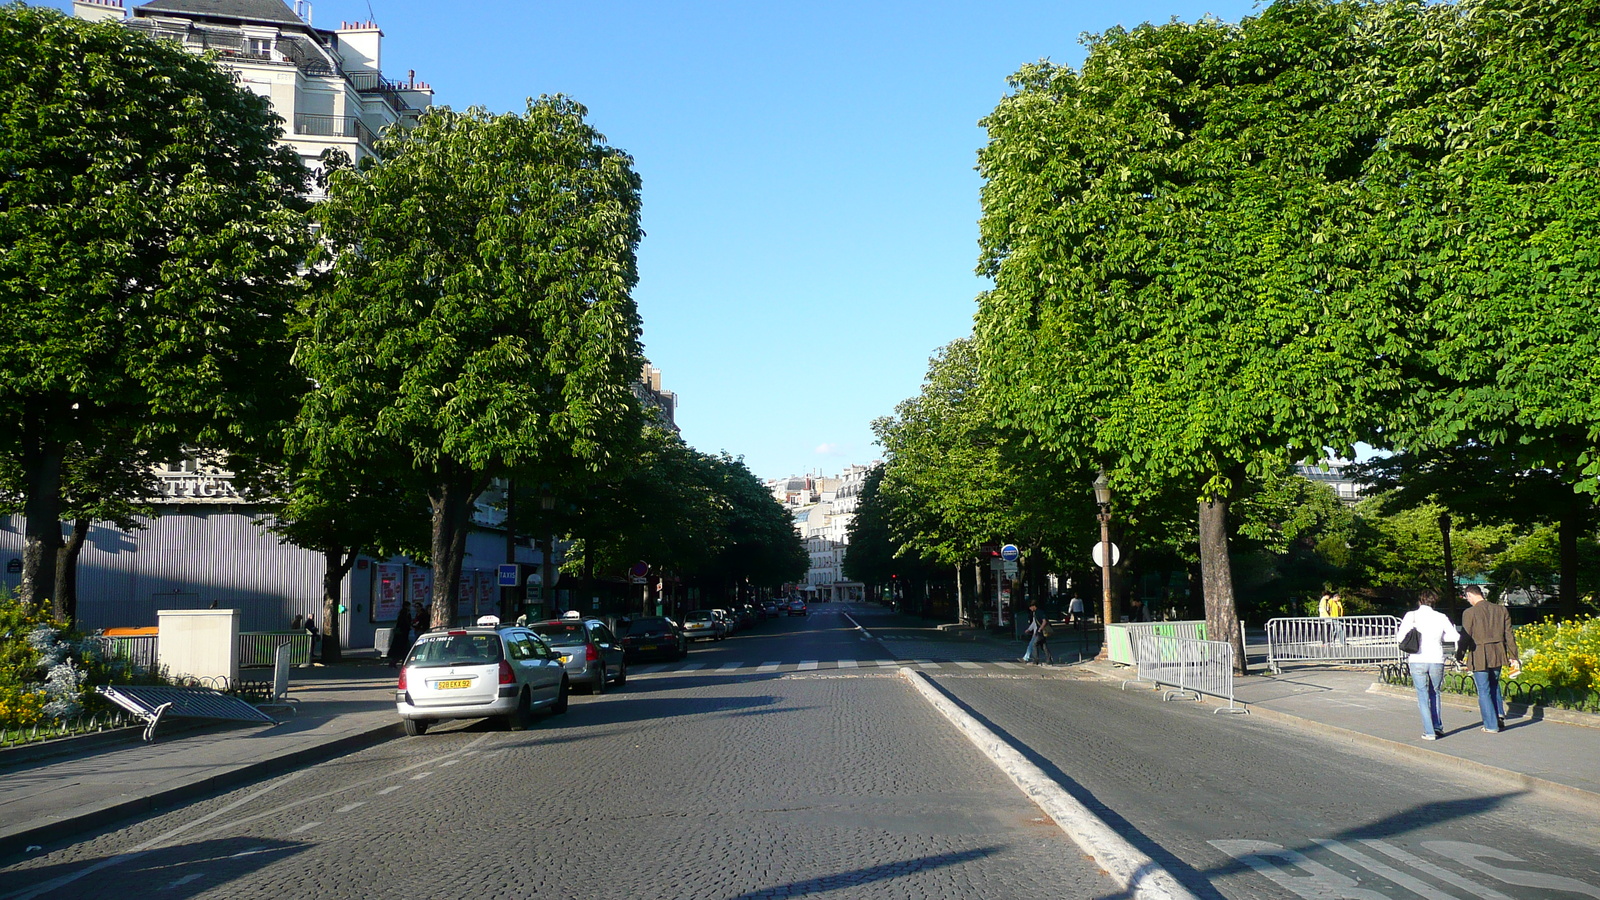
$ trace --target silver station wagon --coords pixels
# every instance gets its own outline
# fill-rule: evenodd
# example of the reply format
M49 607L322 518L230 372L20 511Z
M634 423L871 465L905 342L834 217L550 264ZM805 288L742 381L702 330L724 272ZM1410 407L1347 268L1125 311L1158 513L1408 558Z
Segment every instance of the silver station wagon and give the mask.
M420 735L442 719L499 718L515 731L529 727L536 708L559 714L567 709L570 684L562 658L543 639L525 627L486 625L430 631L418 637L402 666L396 691L397 709L408 735Z

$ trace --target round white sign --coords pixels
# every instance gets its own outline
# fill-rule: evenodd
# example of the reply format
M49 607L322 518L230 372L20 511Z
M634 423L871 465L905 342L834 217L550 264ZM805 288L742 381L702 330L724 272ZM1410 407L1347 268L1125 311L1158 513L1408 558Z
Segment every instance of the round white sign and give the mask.
M1098 542L1093 545L1091 556L1094 563L1098 566L1104 566L1104 550L1106 546L1110 546L1111 560L1110 565L1114 567L1120 562L1120 549L1113 543L1107 544Z

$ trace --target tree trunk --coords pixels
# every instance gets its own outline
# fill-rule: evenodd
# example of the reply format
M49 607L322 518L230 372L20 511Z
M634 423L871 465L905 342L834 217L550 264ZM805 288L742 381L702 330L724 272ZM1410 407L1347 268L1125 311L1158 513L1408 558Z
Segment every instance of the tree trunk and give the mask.
M1199 541L1204 599L1209 640L1228 642L1234 649L1236 674L1247 674L1247 669L1242 630L1239 625L1232 582L1227 515L1228 502L1224 497L1199 501Z
M23 569L17 597L24 602L43 603L52 599L49 595L56 585L58 559L62 543L60 514L61 506L61 472L64 454L61 442L53 436L45 400L31 399L24 403L21 432L22 446L21 450L22 474L26 485Z
M453 624L461 571L467 519L473 497L469 496L469 491L458 482L446 480L435 486L430 495L432 533L430 552L434 579L432 627L443 628Z
M322 660L325 663L339 663L342 659L342 630L340 612L342 601L342 582L353 567L360 550L353 547L342 553L341 548L328 548L324 549L325 567L323 585Z
M957 619L958 623L966 620L964 594L962 580L964 576L964 567L959 563L955 565L955 580L956 602Z
M1579 561L1578 542L1579 535L1588 519L1586 515L1569 510L1558 521L1558 549L1560 578L1558 586L1558 608L1561 619L1574 619L1580 614L1577 582Z
M67 541L58 552L53 595L54 613L57 618L72 624L76 622L77 597L76 592L76 563L86 539L91 522L86 519L78 518L74 522Z
M1444 611L1459 613L1452 545L1452 519L1450 513L1446 511L1439 514L1438 523L1441 532L1444 572L1444 584L1442 592Z

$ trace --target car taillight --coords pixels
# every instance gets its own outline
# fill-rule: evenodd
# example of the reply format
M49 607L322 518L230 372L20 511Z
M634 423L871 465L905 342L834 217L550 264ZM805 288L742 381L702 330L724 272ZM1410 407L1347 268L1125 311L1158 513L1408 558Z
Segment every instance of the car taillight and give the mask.
M407 690L407 676L406 669L402 666L398 678L397 690L402 691Z
M587 644L585 648L585 658L586 662L594 662L600 659L599 653L595 645L591 644Z
M502 659L499 664L499 684L504 685L513 684L515 681L515 675L510 663L506 660Z

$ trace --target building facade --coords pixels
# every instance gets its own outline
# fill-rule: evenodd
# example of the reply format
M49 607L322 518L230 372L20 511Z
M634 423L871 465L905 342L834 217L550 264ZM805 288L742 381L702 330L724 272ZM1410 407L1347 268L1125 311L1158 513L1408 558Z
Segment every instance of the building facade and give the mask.
M806 548L810 564L803 583L797 587L819 603L837 600L859 600L864 598L865 585L848 580L844 575L842 567L849 540L849 526L854 517L861 489L872 466L850 465L838 476L805 475L771 480L765 483L774 498L790 512L794 525Z

